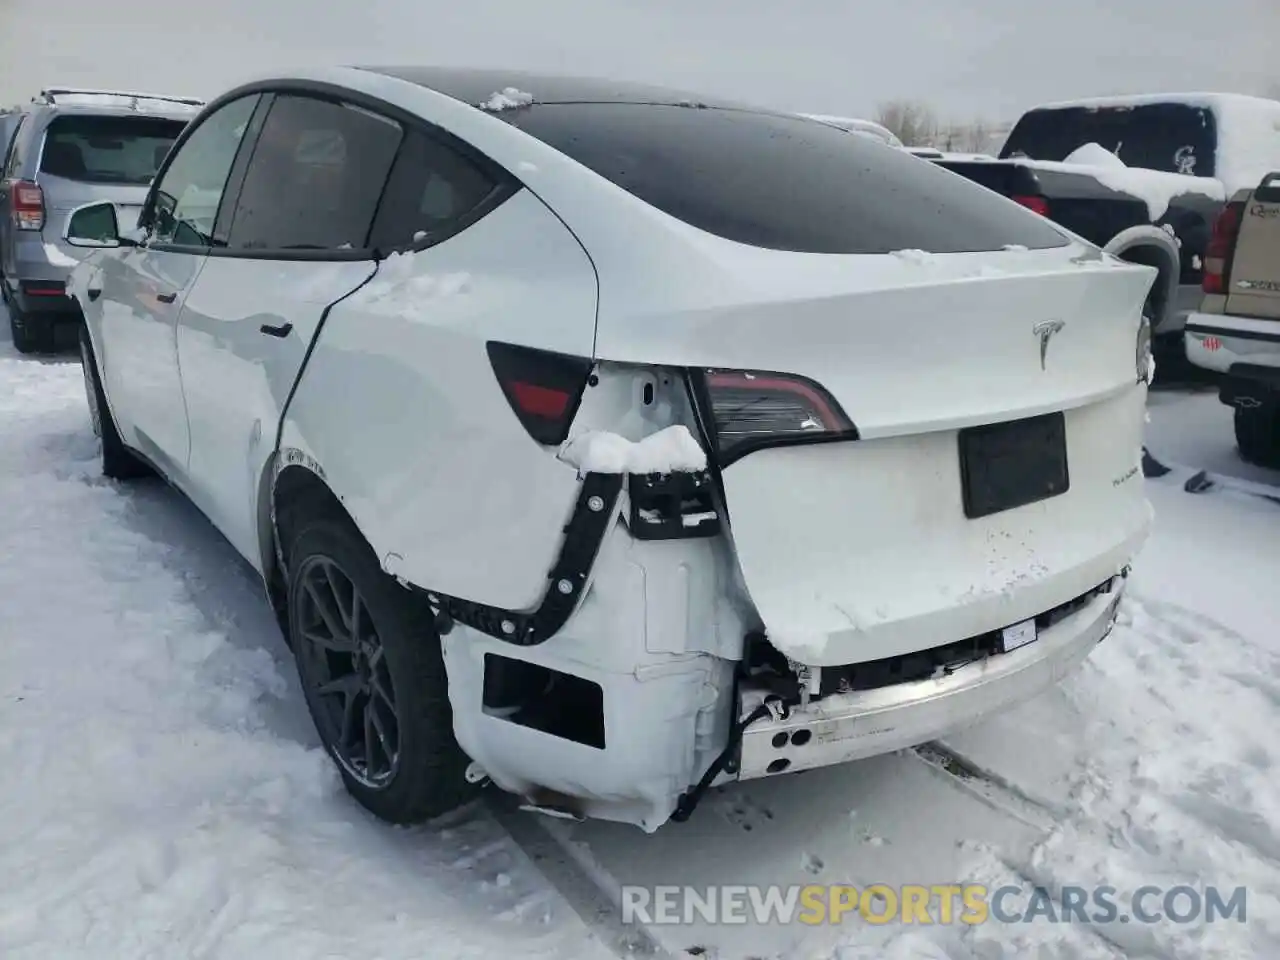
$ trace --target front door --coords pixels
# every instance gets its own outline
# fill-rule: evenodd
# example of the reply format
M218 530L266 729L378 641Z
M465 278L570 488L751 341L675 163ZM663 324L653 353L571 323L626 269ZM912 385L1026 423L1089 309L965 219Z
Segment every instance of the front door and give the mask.
M154 461L173 481L184 484L190 446L190 433L178 364L176 325L187 297L206 260L218 207L247 125L260 98L256 94L233 101L200 120L176 148L151 193L142 220L145 231L136 248L105 259L102 274L101 358L108 391L124 440Z
M105 382L116 421L125 442L148 457L169 476L180 479L189 451L189 436L177 363L175 334L178 312L204 261L202 253L155 250L144 244L137 248L119 250L101 258L101 319L97 339Z

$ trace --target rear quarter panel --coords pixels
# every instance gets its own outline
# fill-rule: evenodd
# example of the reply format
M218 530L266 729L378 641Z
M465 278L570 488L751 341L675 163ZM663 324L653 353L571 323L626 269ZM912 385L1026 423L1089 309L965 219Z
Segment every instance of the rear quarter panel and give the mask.
M330 311L285 417L281 445L286 455L311 458L376 551L386 570L419 586L457 597L511 609L533 608L540 600L579 487L578 472L531 438L511 410L490 367L485 342L497 340L590 358L593 352L598 283L590 260L572 233L529 190L521 190L470 228L427 250L383 262L372 281Z

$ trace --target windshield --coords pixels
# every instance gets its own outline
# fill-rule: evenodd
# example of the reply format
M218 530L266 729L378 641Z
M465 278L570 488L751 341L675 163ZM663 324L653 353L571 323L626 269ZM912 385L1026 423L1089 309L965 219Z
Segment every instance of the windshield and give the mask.
M1202 177L1215 176L1216 124L1214 114L1209 108L1177 103L1160 103L1128 107L1071 107L1031 110L1020 119L1011 133L1000 155L1002 159L1021 156L1037 160L1062 161L1082 145L1095 143L1118 156L1127 166Z
M51 122L46 132L40 167L41 173L82 182L114 184L145 185L150 183L172 144L186 126L182 121L151 117L77 116L59 116Z

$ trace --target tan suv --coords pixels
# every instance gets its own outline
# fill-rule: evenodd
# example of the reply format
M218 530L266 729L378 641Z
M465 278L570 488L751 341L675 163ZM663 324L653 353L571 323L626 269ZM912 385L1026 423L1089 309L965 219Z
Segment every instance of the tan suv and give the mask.
M1242 456L1253 463L1280 469L1280 171L1267 175L1256 189L1236 192L1215 223L1203 269L1204 298L1199 312L1189 315L1185 331L1186 356L1192 363L1221 374L1220 400L1234 409L1236 439Z

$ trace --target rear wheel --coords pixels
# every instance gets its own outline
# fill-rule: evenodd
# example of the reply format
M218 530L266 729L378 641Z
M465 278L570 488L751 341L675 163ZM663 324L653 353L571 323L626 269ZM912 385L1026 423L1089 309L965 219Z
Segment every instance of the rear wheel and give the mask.
M286 553L290 570L288 590L289 630L307 705L322 741L339 769L347 789L357 801L381 819L398 824L417 823L456 808L474 796L475 788L464 779L468 760L454 739L446 673L433 613L425 600L408 592L381 570L373 552L348 519L324 510L285 527L293 532Z
M151 472L148 466L130 451L122 441L107 405L87 331L82 323L79 332L79 348L87 401L94 433L101 441L102 473L109 478L124 480L147 475Z
M1280 403L1272 402L1250 409L1235 408L1234 415L1235 436L1242 458L1254 464L1266 467L1280 468Z

